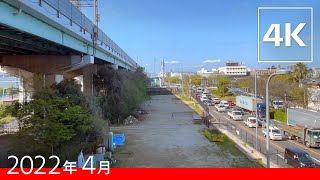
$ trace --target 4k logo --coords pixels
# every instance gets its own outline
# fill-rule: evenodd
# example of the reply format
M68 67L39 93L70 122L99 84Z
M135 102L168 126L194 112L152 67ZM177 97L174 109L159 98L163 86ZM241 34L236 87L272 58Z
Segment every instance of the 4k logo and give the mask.
M296 41L299 46L304 47L307 45L304 42L298 35L304 27L305 27L306 23L301 23L297 26L293 32L291 30L291 23L286 23L285 26L285 44L286 47L290 47L291 45L291 38L292 38ZM280 35L280 24L271 24L271 25L263 38L263 41L266 42L274 42L274 46L279 47L281 42L283 42L284 40ZM273 31L274 33L274 38L270 37L272 33Z
M313 62L313 7L259 7L257 12L258 18L257 26L258 34L257 41L258 49L257 56L258 62L280 62L278 63L286 62L294 63L301 62Z

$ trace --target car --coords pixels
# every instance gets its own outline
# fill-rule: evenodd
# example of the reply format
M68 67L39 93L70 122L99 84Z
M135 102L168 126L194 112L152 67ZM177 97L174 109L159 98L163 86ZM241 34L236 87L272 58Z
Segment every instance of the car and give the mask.
M231 101L226 101L228 102L228 106L231 107L232 106L236 106L234 105L236 104Z
M226 101L222 100L221 102L220 100L220 104L223 104L227 109L229 106L229 105L228 101Z
M207 96L206 95L202 95L200 98L200 102L201 100L203 102L208 100Z
M280 129L275 126L273 126L273 125L269 127L269 138L272 140L281 140L283 139ZM263 128L262 132L265 138L267 135L267 129L265 128Z
M240 111L243 116L245 113L243 109L235 107L234 106L232 110L235 111Z
M210 94L207 92L203 92L202 95L204 95L208 96Z
M208 106L213 106L213 102L211 100L207 100L206 102L205 100L205 104Z
M219 112L225 112L226 110L225 106L222 104L219 104L215 105L216 110Z
M258 125L262 127L265 127L266 125L266 118L258 118Z
M287 147L286 149L285 147L284 159L285 163L290 165L294 167L309 168L313 168L318 166L312 159L310 155L306 152L298 148L294 147Z
M248 117L244 122L245 125L250 128L257 127L256 118L254 117Z
M213 98L213 103L215 104L219 104L220 103L220 99L218 98Z
M239 111L229 111L228 114L229 118L235 120L235 121L238 120L243 120L243 116L241 112Z

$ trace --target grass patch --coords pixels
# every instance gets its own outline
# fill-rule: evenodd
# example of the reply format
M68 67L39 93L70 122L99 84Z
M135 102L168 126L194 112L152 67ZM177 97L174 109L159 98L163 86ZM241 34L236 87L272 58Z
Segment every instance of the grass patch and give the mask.
M202 124L202 120L193 120L193 124L200 125Z
M212 142L224 142L225 136L225 135L221 133L221 132L216 129L209 129L205 128L204 131L205 138L206 137Z
M227 101L231 101L235 103L236 101L236 96L225 96L223 99Z
M185 103L187 105L192 109L199 114L202 114L202 111L198 104L191 98L186 96L182 94L175 94L175 96Z
M4 124L14 120L17 118L11 116L7 116L5 117L0 119L0 124Z
M270 112L270 118L273 119L277 120L278 121L286 123L287 121L287 115L284 109L272 109Z

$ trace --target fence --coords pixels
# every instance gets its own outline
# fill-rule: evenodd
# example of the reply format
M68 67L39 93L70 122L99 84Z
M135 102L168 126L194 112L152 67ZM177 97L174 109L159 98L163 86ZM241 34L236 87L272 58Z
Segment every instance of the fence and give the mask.
M245 146L248 145L252 147L261 153L266 156L266 144L264 139L262 140L258 138L257 146L256 143L256 138L255 134L253 134L245 130L239 126L230 122L226 120L222 120L218 119L219 122L214 122L214 124L218 124L220 128L224 128L234 135L242 140ZM286 164L285 164L283 157L284 157L284 152L269 145L270 149L270 161L271 161L275 164L281 167L291 167ZM192 92L192 96L205 111L206 114L210 115L210 109L193 93ZM204 121L205 126L210 127L211 124L212 126L212 122L209 120L213 117L211 116L205 116Z

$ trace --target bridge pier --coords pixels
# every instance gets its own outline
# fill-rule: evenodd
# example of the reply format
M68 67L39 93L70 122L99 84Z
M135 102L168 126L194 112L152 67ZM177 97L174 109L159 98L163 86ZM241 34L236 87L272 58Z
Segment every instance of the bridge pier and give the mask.
M83 70L83 91L86 95L90 96L94 95L94 90L93 79L93 75L97 73L98 69L98 65L94 64L95 65L92 65L85 67L81 70Z

